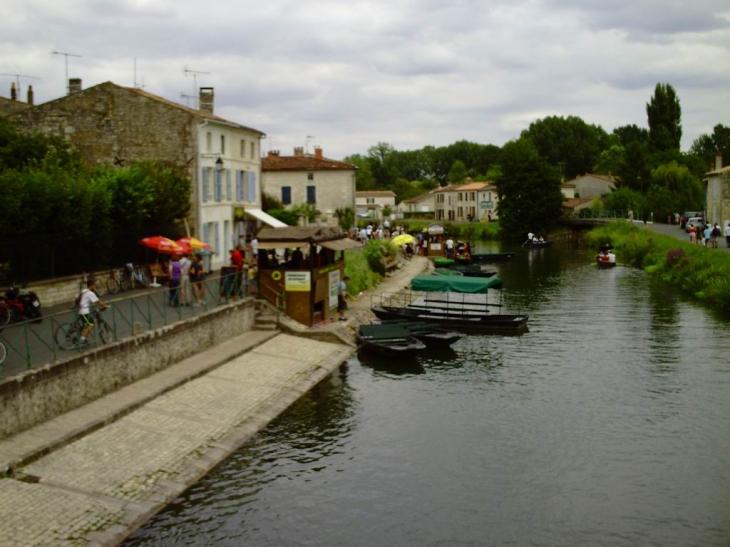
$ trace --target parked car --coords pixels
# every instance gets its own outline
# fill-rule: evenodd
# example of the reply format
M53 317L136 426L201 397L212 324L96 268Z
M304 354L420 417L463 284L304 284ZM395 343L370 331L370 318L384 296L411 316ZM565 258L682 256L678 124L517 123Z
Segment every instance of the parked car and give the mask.
M687 221L685 227L685 232L689 232L690 228L701 229L704 227L704 219L701 217L694 216L696 217L690 217Z

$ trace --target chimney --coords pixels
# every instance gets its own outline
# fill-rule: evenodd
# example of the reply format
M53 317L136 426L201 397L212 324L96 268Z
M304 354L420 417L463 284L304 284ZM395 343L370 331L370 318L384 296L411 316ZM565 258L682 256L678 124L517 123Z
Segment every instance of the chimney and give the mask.
M82 80L79 78L73 78L69 79L69 87L68 91L69 95L72 94L77 93L82 91Z
M269 150L268 153L268 157L279 157L280 153L279 150Z
M34 104L34 95L32 85L28 85L27 96L27 104L33 106Z
M323 159L323 155L322 148L320 147L315 147L314 150L316 159Z
M11 83L11 87L10 96L11 100L16 101L17 99L17 92L15 84L15 82L13 82Z
M299 157L304 156L304 148L302 147L294 147L294 155L295 157Z
M201 87L199 91L199 110L206 113L210 114L214 114L214 88L210 87Z
M723 168L723 161L722 152L718 151L716 155L715 168L715 170L719 170Z

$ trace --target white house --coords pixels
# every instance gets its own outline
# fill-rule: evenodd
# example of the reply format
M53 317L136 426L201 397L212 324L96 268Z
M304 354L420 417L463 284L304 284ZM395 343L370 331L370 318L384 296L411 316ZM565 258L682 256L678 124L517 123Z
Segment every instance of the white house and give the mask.
M396 194L388 189L387 191L360 191L356 192L356 208L358 217L363 218L370 217L376 219L380 219L383 215L382 211L386 206L393 211L395 210Z
M561 191L566 199L581 198L590 198L599 197L610 193L615 190L616 179L611 175L598 175L588 173L565 182L561 184Z

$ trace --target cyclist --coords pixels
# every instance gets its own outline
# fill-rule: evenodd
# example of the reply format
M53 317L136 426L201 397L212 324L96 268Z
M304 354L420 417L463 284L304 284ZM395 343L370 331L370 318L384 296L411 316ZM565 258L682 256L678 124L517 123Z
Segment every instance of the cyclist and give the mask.
M95 280L89 279L86 284L87 288L82 290L77 298L79 318L82 326L81 344L87 343L87 339L95 325L91 313L91 307L96 304L100 306L102 310L106 310L107 306L99 299L95 292Z

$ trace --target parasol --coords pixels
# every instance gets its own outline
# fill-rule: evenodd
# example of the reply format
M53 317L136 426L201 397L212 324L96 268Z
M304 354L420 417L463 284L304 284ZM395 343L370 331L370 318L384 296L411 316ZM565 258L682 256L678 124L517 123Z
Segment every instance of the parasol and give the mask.
M201 252L204 254L210 254L212 251L211 246L207 243L192 237L187 236L179 239L175 241L179 246L183 248L184 252L188 252L190 253L197 252Z
M155 250L159 253L163 254L182 254L184 251L183 247L171 239L161 236L153 236L147 237L139 241L140 244ZM161 285L157 281L156 275L153 275L153 282L149 285L152 287L160 287ZM158 255L158 264L159 262L159 254Z
M402 246L413 242L415 238L410 234L405 233L397 236L392 239L392 242L399 246Z

